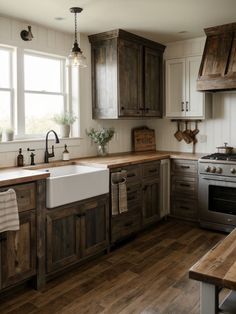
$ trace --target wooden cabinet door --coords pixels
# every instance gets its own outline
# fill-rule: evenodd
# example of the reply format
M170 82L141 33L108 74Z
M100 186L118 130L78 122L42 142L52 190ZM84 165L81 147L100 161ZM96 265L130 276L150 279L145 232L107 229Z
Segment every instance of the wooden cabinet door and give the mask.
M83 213L81 217L81 248L83 257L95 254L104 250L108 248L109 226L109 217L108 198L98 198L99 199L93 201L89 201L84 204L80 206L80 209Z
M117 118L117 77L117 39L111 39L99 43L93 44L91 48L91 52L92 60L91 58L92 76L92 93L93 115L94 119L104 118L102 119L111 118Z
M201 57L188 57L190 58L186 58L186 117L200 117L204 115L204 105L205 107L204 100L205 94L201 92L197 91L197 81L199 69L201 61Z
M159 220L160 218L160 188L159 179L157 178L155 179L150 179L146 181L144 181L143 186L143 208L142 213L143 217L142 218L142 222L144 226L152 223Z
M154 117L162 117L162 91L163 87L162 82L163 79L162 74L162 63L163 61L161 52L145 47L144 53L145 65L145 82L144 86L145 102L144 100L145 106L144 115Z
M130 116L142 116L144 106L143 101L143 62L142 57L143 53L143 49L142 45L127 40L119 39L118 44L118 64L119 102L119 116L123 117Z
M47 272L55 271L76 261L80 258L80 216L78 213L78 207L68 207L70 208L59 209L47 214L46 227L46 238L47 266Z
M167 60L166 63L166 117L184 117L185 115L185 61L184 57L179 59Z
M30 211L21 213L19 217L20 221L20 231L7 231L1 235L1 278L1 289L15 284L33 276L36 275L36 222L35 211Z

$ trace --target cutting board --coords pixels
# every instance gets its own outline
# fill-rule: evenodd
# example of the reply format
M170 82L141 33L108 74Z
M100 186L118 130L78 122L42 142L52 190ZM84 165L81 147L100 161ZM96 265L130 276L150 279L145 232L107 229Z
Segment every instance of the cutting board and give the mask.
M132 148L134 152L153 151L157 150L156 149L155 132L156 131L145 126L141 127L132 129Z

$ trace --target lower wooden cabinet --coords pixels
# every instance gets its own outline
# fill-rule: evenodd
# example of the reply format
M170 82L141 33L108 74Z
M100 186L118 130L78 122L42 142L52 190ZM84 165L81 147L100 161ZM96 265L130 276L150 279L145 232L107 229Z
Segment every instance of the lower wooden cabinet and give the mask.
M160 218L160 189L159 178L155 178L144 181L143 186L143 195L142 200L143 204L142 209L142 218L143 216L142 222L144 226L151 224L159 220Z
M144 163L111 170L115 172L123 170L127 170L127 192L128 212L120 214L115 216L111 216L111 243L116 242L135 233L148 226L160 220L160 162L158 161Z
M35 210L24 212L19 214L20 224L20 231L9 231L1 234L1 244L0 249L1 255L0 254L1 277L0 275L1 281L0 286L2 289L15 284L36 275L36 217Z
M99 197L72 205L67 205L53 209L47 210L46 225L46 249L47 273L54 272L66 267L79 261L80 260L93 255L107 249L109 244L109 219L108 196L99 196Z
M47 215L46 222L46 248L47 272L49 272L62 268L67 265L77 261L80 257L80 236L81 234L80 217L77 207L67 207L69 208L55 210Z
M107 248L109 243L109 217L108 204L108 200L100 199L102 200L96 200L91 202L87 202L87 203L81 206L82 212L83 211L81 219L81 244L82 256L86 257L100 252Z
M198 175L197 177L198 170L198 166L197 161L180 159L172 160L171 167L171 216L187 220L197 221L198 217L197 207L198 191Z

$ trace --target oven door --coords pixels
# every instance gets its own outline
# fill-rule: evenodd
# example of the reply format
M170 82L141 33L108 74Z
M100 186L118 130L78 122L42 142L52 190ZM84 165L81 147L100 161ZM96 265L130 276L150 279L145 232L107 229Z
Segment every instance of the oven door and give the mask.
M206 222L224 225L236 226L236 182L232 181L230 177L226 178L227 177L214 176L214 177L206 175L207 176L201 175L199 182L199 213L200 223L205 221ZM220 228L221 230L225 230L225 228Z

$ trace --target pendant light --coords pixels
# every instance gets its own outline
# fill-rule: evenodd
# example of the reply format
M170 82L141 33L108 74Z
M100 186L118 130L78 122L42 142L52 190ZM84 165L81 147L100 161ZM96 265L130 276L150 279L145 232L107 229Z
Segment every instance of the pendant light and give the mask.
M86 59L81 50L78 43L77 36L77 14L81 12L82 12L83 9L79 7L74 7L70 8L70 13L74 13L75 19L75 37L73 46L70 54L68 57L67 62L67 66L82 67L87 67L86 60Z

